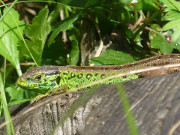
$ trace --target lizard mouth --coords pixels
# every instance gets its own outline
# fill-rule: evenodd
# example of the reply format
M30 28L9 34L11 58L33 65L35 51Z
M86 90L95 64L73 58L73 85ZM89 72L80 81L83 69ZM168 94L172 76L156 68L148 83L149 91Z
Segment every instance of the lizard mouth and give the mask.
M29 81L22 79L21 77L19 78L18 78L17 82L16 82L18 86L24 89L29 90L40 93L44 93L42 94L46 93L47 89L43 89L41 86L41 89L39 88L40 86L36 83L31 80L27 80Z
M23 80L19 78L18 78L17 82L16 82L19 87L26 88L27 90L28 86L28 83Z
M32 80L28 80L28 81L20 77L19 77L16 83L17 83L18 86L23 88L26 89L36 89L35 87L31 88L33 87L29 87L31 86L29 85L34 83L30 81Z

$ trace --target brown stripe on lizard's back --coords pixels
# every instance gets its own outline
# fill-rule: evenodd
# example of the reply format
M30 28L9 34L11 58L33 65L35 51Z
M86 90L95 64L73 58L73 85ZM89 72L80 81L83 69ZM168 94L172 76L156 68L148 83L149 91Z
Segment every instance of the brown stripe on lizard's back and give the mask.
M180 55L176 54L173 54L169 55L165 55L157 56L145 59L131 63L122 65L118 65L102 66L84 66L80 67L76 66L70 66L68 67L77 71L83 71L86 72L84 71L100 72L98 71L103 72L103 71L106 72L114 72L112 71L118 72L118 70L121 70L122 72L127 70L129 71L130 70L135 70L136 68L138 69L145 68L151 66L158 66L170 64L179 63L180 61Z

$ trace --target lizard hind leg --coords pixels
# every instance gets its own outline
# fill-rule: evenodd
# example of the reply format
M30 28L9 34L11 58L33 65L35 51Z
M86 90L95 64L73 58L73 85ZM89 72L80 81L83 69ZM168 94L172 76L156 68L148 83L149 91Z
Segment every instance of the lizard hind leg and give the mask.
M37 96L30 101L31 106L32 105L36 103L40 100L46 97L47 97L59 94L64 93L67 91L68 87L69 86L64 85L66 86L62 86L51 90L44 94L41 94Z

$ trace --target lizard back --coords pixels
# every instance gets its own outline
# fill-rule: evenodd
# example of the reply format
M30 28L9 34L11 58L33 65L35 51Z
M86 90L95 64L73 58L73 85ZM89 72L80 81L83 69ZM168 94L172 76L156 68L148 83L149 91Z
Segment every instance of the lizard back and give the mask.
M175 64L180 63L180 55L178 54L170 54L172 55L167 55L157 56L131 63L122 65L100 66L85 66L81 67L77 66L42 66L33 68L29 70L25 73L18 79L17 84L21 87L28 89L34 90L41 93L45 93L53 89L62 87L66 86L67 89L71 89L70 88L82 86L95 81L100 80L113 75L121 73L125 73L131 71L143 69L147 67L162 66L162 65ZM143 73L137 74L125 76L118 78L112 79L103 83L104 84L106 84L125 81L138 78L140 76L148 76L148 72ZM162 72L161 74L159 71L155 71L157 75L166 73L166 69L165 71L161 70Z

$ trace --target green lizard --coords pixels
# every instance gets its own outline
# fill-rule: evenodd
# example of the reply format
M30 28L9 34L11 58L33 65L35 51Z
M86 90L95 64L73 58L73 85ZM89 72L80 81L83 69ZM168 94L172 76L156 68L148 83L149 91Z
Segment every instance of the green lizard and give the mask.
M114 75L123 73L127 73L131 71L143 69L147 67L151 67L164 65L180 63L180 55L176 54L170 54L172 55L167 55L157 56L149 58L128 64L121 65L105 66L85 66L81 67L75 66L42 66L33 68L29 70L20 77L18 78L17 83L20 87L38 92L43 94L43 95L36 99L35 100L35 101L40 99L45 96L49 96L61 93L66 92L70 89L80 87L85 85ZM129 80L138 78L142 76L148 76L152 73L146 72L141 72L143 73L122 76L122 77L111 79L104 82L102 82L102 84L106 84L120 82L128 81ZM166 70L162 70L161 72L157 72L156 75L159 75L164 74L170 72ZM177 71L177 68L173 70Z

